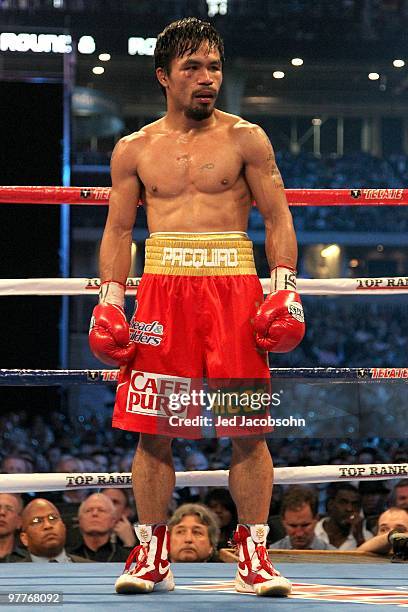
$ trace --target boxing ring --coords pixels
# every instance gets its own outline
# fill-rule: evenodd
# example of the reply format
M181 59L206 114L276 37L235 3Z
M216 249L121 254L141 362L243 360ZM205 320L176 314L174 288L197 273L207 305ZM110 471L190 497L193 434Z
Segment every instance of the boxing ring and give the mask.
M308 610L368 610L375 606L408 608L408 574L406 564L391 564L388 559L371 555L333 553L313 555L271 551L272 559L295 586L288 599L270 600L236 593L233 588L234 566L228 563L174 564L176 587L175 592L133 596L115 594L113 584L123 568L122 564L53 564L44 570L41 564L3 564L0 576L0 606L11 605L14 610L26 610L28 604L21 605L22 597L10 601L10 594L57 593L53 606L70 610L106 610L116 607L125 610L206 610L212 607L228 610L239 608L252 610L261 606L278 606L288 610L298 610L300 606ZM408 464L366 464L279 468L274 471L276 484L313 483L355 480L377 480L407 478ZM0 474L0 492L52 491L76 488L98 489L102 487L131 487L131 475L127 473L63 474ZM360 206L408 206L408 189L343 189L338 190L287 190L288 202L294 206ZM385 367L362 368L270 368L274 380L295 380L374 384L379 381L389 384L408 381L408 367ZM0 203L27 204L64 204L107 205L110 188L66 187L0 187ZM408 277L323 279L298 279L298 292L308 295L391 295L408 293ZM114 383L118 376L118 370L33 370L1 369L0 385L15 386L90 384L95 385ZM33 295L89 295L98 293L100 282L97 278L84 279L0 279L0 296ZM228 479L228 470L215 470L204 472L177 472L176 486L226 486ZM127 281L127 294L136 293L139 279L132 278ZM31 598L29 608L35 610L45 607ZM264 291L268 292L270 279L262 279Z
M57 593L61 605L55 605L50 608L73 612L116 610L139 612L183 612L217 610L232 612L236 610L283 610L287 612L296 612L300 610L326 612L365 612L369 610L398 610L408 607L407 567L402 565L370 564L359 565L338 563L331 565L308 563L279 563L279 568L294 584L292 596L277 600L236 593L233 588L234 565L216 563L202 564L172 564L176 582L176 590L168 593L155 592L145 595L116 595L113 590L113 584L123 569L123 564L111 563L81 563L79 570L76 564L54 564L45 567L41 564L3 564L0 579L0 593L13 592L38 592ZM45 606L28 605L22 606L15 604L8 609L23 612L29 610L44 610ZM4 604L4 599L0 599L0 607Z

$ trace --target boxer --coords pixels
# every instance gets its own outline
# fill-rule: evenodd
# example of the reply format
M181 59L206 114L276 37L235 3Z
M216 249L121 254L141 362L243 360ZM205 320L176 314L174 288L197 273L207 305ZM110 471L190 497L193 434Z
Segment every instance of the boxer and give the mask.
M224 50L220 36L210 24L191 17L169 24L158 37L155 52L156 77L167 101L167 115L117 142L111 162L112 186L108 216L100 249L100 272L102 283L99 303L94 310L90 330L90 349L105 363L122 366L113 417L113 426L141 433L133 465L133 486L140 523L134 528L141 544L134 550L116 584L117 593L141 593L175 588L168 558L167 510L175 482L171 448L172 437L197 437L197 431L186 425L197 417L193 404L180 405L172 416L168 400L170 396L189 397L199 379L224 380L230 389L241 380L270 380L266 351L285 352L296 348L305 333L302 305L296 290L297 245L293 225L271 143L261 127L214 108L222 81ZM240 517L235 539L240 551L235 590L270 596L286 596L291 590L290 582L273 567L266 553L267 519L272 491L273 465L262 428L250 425L241 434L234 432L229 487ZM132 235L139 198L144 202L150 236L146 243L145 269L137 295L137 306L129 327L124 312L125 283L130 266ZM271 292L265 301L255 269L251 244L245 232L254 198L265 221L267 256L271 271Z

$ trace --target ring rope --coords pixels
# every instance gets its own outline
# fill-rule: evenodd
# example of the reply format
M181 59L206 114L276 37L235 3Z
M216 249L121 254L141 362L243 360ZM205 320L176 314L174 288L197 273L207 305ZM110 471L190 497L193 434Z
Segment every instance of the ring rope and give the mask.
M0 492L15 493L49 491L59 491L67 489L76 489L110 487L124 488L132 486L132 480L131 473L38 473L34 474L0 474ZM404 478L408 476L408 463L400 464L329 465L301 467L282 467L274 469L274 484L309 484L338 481L359 480L387 480L399 478ZM176 487L203 487L228 486L228 470L176 472Z
M307 368L270 368L271 377L276 380L290 379L303 380L332 380L339 383L364 382L391 382L408 380L408 368L364 367L360 368L311 367ZM10 369L0 369L0 386L46 386L66 384L93 384L116 383L119 378L119 370L98 370L94 369L84 370Z
M357 278L311 279L297 278L297 286L298 292L304 295L351 295L355 294L364 295L376 295L404 294L408 293L408 277L403 276L399 277ZM27 279L0 279L0 296L35 295L81 295L98 294L100 287L100 278L29 278ZM127 279L127 293L133 295L136 291L141 279L133 277ZM270 290L270 278L260 279L264 294L268 294Z
M408 206L408 189L402 189L380 188L376 189L366 188L348 189L285 189L288 202L291 206ZM107 205L110 194L110 187L71 187L49 186L0 186L0 203L29 204L70 204L93 205Z

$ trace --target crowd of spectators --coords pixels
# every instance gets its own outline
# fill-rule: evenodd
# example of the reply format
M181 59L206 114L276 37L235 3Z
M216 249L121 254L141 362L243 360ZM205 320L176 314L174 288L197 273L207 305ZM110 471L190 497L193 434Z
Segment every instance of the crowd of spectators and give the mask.
M296 155L284 151L276 153L277 162L287 189L351 189L368 188L377 189L381 188L402 189L406 186L408 174L406 156L393 155L388 159L377 158L361 151L339 157L330 155L317 157L311 153L301 153ZM358 231L399 232L408 230L408 219L403 207L388 206L374 207L361 206L349 207L346 214L339 214L339 207L322 206L318 207L309 206L305 207L291 207L296 231L340 231L345 232ZM250 215L250 228L254 230L263 229L263 218L255 207Z
M345 550L388 554L392 548L387 537L391 531L397 532L399 537L408 538L408 479L398 481L394 488L385 486L384 481L360 482L358 486L343 481L328 485L325 512L318 512L318 491L316 487L299 485L286 486L278 508L272 506L268 521L269 529L268 546L273 549L320 550ZM9 493L0 493L0 562L124 562L138 543L129 518L137 522L137 517L129 504L129 493L122 490L123 497L119 505L115 505L105 489L97 493L85 492L84 499L76 504L75 523L65 514L61 504L53 502L49 494L35 495L26 505L22 495ZM233 547L235 529L238 521L234 503L227 489L216 488L200 494L198 501L189 501L169 510L168 521L170 533L170 560L176 562L210 562L224 560L218 551L226 547ZM125 520L126 528L119 526L119 536L117 525ZM122 514L124 503L126 511Z
M309 297L302 298L307 324L307 333L300 346L294 351L285 355L273 355L272 360L276 366L311 367L322 366L345 367L379 367L384 366L405 367L408 340L404 331L408 311L405 303L391 304L387 302L337 299Z

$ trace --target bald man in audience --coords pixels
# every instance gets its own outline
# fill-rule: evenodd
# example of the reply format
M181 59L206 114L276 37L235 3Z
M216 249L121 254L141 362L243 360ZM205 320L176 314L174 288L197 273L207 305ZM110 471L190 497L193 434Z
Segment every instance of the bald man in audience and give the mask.
M391 554L391 544L388 539L390 532L394 530L400 533L408 533L408 511L394 506L390 508L381 514L378 521L378 528L377 535L366 541L356 549L359 551L364 552L371 552L383 555Z
M76 555L68 554L65 549L66 528L58 510L52 503L45 499L39 498L30 502L22 512L22 530L20 536L22 542L29 552L24 561L41 563L52 562L86 562L87 560Z
M17 562L26 559L26 553L18 544L17 534L21 526L21 513L23 508L23 504L20 496L14 494L4 493L0 493L0 562Z
M96 493L91 495L81 503L78 514L79 528L82 538L82 543L69 551L95 562L117 562L126 561L131 550L131 546L123 546L119 544L114 536L114 527L117 521L115 507L112 501L108 496L101 493Z

